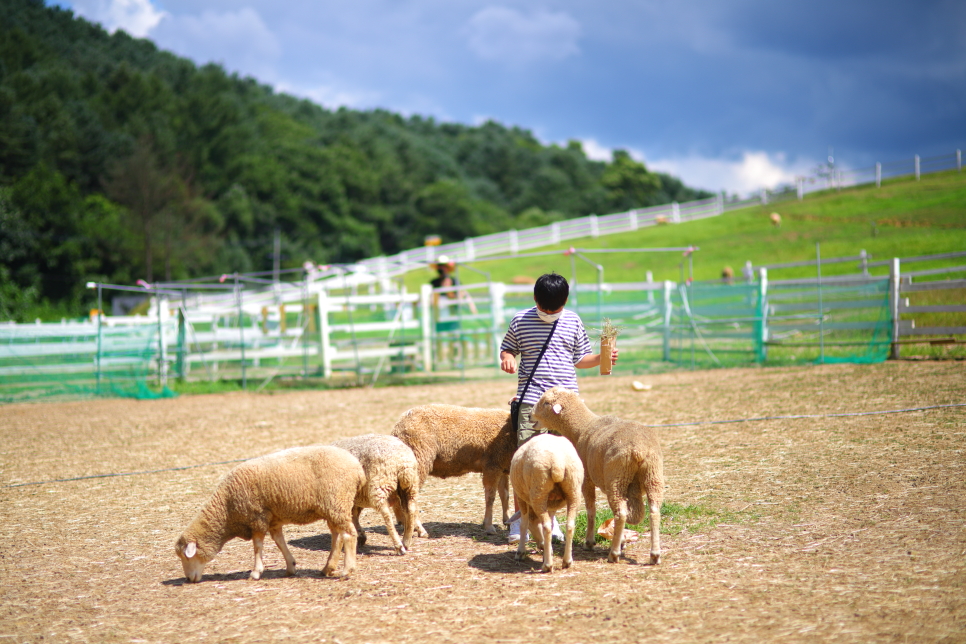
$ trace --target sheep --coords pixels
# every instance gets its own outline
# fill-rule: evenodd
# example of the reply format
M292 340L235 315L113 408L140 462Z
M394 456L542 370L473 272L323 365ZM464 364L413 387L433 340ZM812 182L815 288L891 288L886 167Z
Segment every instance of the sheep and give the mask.
M637 422L609 416L596 416L576 393L560 387L554 387L545 392L534 408L531 416L536 422L536 427L549 429L567 438L574 444L585 468L585 476L582 489L588 516L588 526L585 547L593 550L595 539L595 488L599 487L606 495L615 519L614 534L621 536L612 539L608 560L616 564L624 550L624 523L636 524L644 519L643 495L646 494L650 512L651 545L650 562L654 565L660 564L660 512L664 487L663 458L657 432Z
M562 507L567 506L567 516L562 567L567 569L573 564L572 545L580 490L584 481L584 469L579 456L572 443L564 437L547 434L535 435L517 449L511 461L510 479L520 507L521 535L525 535L530 525L537 526L533 533L534 539L543 549L542 572L553 572L553 554L551 534L552 524L551 517ZM518 561L526 558L526 539L520 538L515 557Z
M415 522L418 516L416 499L419 488L419 475L417 461L411 449L399 439L388 435L369 434L340 440L332 444L352 453L360 462L366 474L367 482L356 499L353 511L353 522L358 533L358 547L366 543L366 535L358 521L363 508L374 508L383 516L389 536L398 555L404 555L411 546ZM403 519L404 531L401 541L389 506L399 507Z
M264 536L270 534L285 558L287 575L295 575L295 561L286 544L282 526L290 524L302 525L326 519L332 538L332 547L322 574L334 577L340 554L344 550L344 568L340 576L349 576L355 567L356 541L357 534L352 519L353 504L367 482L362 466L352 454L340 448L329 446L314 446L288 449L246 461L236 466L224 476L209 499L176 542L175 549L189 582L200 582L205 565L214 558L228 541L236 537L253 542L255 559L251 579L259 580L264 570L262 557Z
M487 534L497 534L492 522L495 495L499 493L502 505L504 523L508 523L508 500L509 492L508 477L510 462L517 445L517 436L511 422L509 410L470 408L441 404L431 404L413 408L404 413L392 430L392 435L398 437L413 450L419 466L420 486L429 475L441 478L459 476L471 472L481 472L485 494L485 510L483 526ZM418 535L425 538L428 534L417 517L416 528Z
M770 219L773 225L780 228L782 219L780 214L776 212L771 212Z

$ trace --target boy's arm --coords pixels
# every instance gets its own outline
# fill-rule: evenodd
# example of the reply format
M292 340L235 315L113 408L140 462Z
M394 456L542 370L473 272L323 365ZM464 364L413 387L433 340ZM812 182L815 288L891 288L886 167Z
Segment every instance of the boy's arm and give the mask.
M600 365L601 358L599 353L595 354L585 354L574 366L579 369L584 369L596 367ZM612 350L611 358L612 364L616 364L619 352L616 346Z

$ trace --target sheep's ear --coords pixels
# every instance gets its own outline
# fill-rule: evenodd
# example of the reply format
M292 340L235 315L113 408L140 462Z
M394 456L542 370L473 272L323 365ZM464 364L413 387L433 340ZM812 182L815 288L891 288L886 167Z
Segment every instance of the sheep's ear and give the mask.
M559 404L555 404L553 407L553 411L557 414L559 415L560 414L562 410L562 406Z
M184 554L186 558L192 558L197 552L197 546L195 542L189 542L186 546L184 550Z

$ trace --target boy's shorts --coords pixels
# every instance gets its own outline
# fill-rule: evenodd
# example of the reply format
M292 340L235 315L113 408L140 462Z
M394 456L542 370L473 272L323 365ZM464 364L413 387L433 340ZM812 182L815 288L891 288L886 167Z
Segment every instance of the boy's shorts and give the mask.
M531 414L533 409L533 405L525 403L521 403L519 409L519 421L517 434L518 442L518 447L534 436L539 434L546 433L548 430L534 430L534 421L531 420Z

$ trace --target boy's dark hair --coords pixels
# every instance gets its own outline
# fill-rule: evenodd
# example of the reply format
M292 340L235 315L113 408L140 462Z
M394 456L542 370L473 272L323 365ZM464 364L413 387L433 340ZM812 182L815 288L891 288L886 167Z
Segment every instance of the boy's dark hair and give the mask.
M566 279L562 276L553 272L539 277L536 282L534 288L534 298L539 307L547 311L554 311L563 307L566 303L569 296L569 285Z

